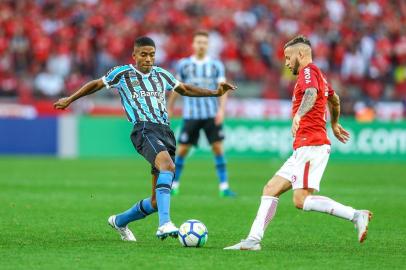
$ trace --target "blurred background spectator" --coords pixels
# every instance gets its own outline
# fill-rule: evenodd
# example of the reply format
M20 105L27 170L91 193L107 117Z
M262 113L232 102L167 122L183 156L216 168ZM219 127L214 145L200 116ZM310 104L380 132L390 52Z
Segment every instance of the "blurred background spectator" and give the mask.
M2 0L0 6L0 97L19 103L29 103L39 99L53 98L71 93L90 78L101 76L113 66L132 62L131 55L134 38L141 35L150 35L157 43L156 64L172 70L178 59L190 54L190 41L194 30L205 28L210 31L211 55L222 59L226 65L229 79L237 81L242 85L239 95L243 97L257 97L269 99L290 99L294 79L284 67L283 44L292 37L300 33L308 36L313 44L315 61L323 70L344 101L343 114L354 115L355 101L362 101L369 104L379 101L406 101L406 17L406 1L374 0L328 0L324 1L310 0L221 0L180 0L166 1L144 0L135 1L131 0L26 0L12 1Z

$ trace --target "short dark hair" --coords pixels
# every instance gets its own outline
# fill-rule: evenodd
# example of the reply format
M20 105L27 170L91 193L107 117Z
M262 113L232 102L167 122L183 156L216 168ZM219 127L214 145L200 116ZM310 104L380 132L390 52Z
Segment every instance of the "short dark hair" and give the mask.
M136 47L151 46L155 48L155 42L150 38L146 36L144 36L137 38L135 41L134 46Z
M202 36L209 37L209 32L205 30L199 30L195 32L193 36L194 37L198 36Z
M285 44L284 49L286 49L288 47L301 43L308 45L310 47L311 47L311 43L310 42L305 36L301 35L297 36Z

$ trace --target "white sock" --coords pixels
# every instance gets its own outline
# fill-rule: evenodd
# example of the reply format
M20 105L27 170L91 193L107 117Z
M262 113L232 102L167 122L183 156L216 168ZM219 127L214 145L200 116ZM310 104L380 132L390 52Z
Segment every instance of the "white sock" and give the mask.
M324 196L307 196L304 202L303 209L305 211L316 211L326 213L345 219L352 221L354 219L354 215L356 210L351 207L344 205Z
M171 188L174 189L179 188L180 184L179 181L173 181L172 184Z
M229 189L229 185L228 182L223 182L225 183L220 183L219 186L219 190L221 191L225 191L223 190Z
M261 241L263 237L265 231L268 225L274 217L278 203L278 198L270 196L261 196L261 203L258 210L257 215L253 223L249 234L247 239L255 240L257 241Z

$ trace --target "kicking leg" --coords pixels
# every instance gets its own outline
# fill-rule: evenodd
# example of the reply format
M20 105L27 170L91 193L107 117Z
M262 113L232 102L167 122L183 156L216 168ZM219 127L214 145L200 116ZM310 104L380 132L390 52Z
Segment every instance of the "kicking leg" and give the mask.
M126 211L117 215L110 216L108 220L109 223L120 235L123 241L136 241L135 237L127 225L131 222L142 219L151 214L157 211L156 203L155 198L155 191L154 189L152 196L139 201L129 209ZM153 186L157 178L154 174L152 177Z
M185 159L190 149L191 145L189 144L180 144L178 148L178 152L176 157L175 160L175 168L176 166L174 181L173 179L171 194L174 195L179 195L180 178L183 170L184 164Z
M275 175L265 186L263 190L263 195L261 198L261 202L258 210L257 215L251 227L248 237L237 244L233 246L227 247L224 249L239 250L261 250L260 242L264 235L265 230L274 217L277 207L279 199L279 196L291 188L291 184L288 180L281 176Z
M324 196L317 196L313 195L314 191L313 189L298 189L294 191L293 200L296 207L305 211L315 211L325 213L341 218L348 220L354 223L358 230L358 239L361 244L366 238L369 220L372 218L372 213L367 210L356 210L349 206L344 205L329 198Z

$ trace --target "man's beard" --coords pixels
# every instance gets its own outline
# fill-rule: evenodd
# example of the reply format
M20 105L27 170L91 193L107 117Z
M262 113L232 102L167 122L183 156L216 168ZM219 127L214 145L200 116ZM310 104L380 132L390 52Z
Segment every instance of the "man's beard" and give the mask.
M294 75L298 75L299 71L299 67L300 65L298 59L296 58L295 64L292 70L292 74Z

